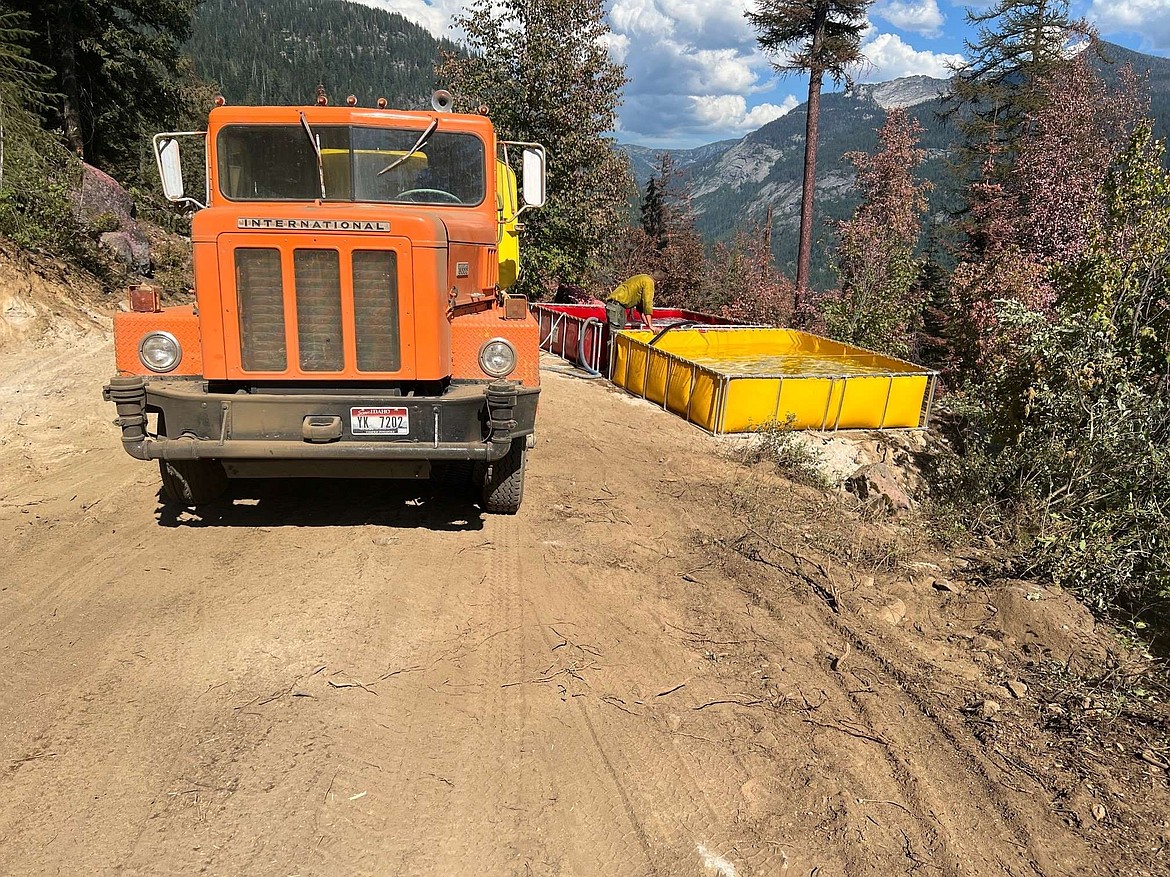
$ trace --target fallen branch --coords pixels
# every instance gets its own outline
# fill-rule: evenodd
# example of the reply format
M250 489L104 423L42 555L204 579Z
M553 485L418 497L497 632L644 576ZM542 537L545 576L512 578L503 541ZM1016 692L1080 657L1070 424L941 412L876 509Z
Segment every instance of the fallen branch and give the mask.
M858 798L856 800L858 804L880 804L898 807L909 815L913 815L909 809L904 805L895 801Z
M824 723L805 718L801 721L816 726L841 732L853 737L877 743L887 747L891 745L889 741L881 737L853 728L848 727L842 724Z
M377 692L367 685L359 681L345 682L338 682L331 679L327 680L329 687L337 689L360 688L376 696Z
M757 706L766 702L761 699L739 700L731 699L716 699L694 707L692 709L697 711L702 710L708 707L718 705L726 705Z

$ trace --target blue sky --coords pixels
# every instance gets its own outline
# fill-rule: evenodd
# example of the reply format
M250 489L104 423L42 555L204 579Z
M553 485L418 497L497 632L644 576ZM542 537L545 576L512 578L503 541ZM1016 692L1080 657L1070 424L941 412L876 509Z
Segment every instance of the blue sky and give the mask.
M686 147L741 136L786 113L805 99L808 82L797 77L777 78L767 58L760 53L743 11L755 3L741 0L606 0L612 31L610 54L625 63L630 80L620 115L619 140L657 147ZM961 59L964 39L971 34L965 18L966 3L949 0L876 0L869 12L870 27L862 46L869 63L855 73L859 82L877 82L915 74L946 77L947 62ZM1089 18L1107 39L1151 54L1170 55L1170 0L1074 0L1073 12ZM399 12L440 35L459 37L450 30L450 16L462 6L461 0L358 0L366 4Z

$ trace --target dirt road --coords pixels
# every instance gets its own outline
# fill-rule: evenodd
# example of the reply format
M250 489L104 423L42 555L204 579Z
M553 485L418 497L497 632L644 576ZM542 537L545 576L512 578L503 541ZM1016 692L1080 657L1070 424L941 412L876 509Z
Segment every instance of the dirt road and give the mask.
M207 515L175 514L159 505L156 470L122 454L99 390L112 357L102 337L0 359L0 874L509 875L1043 875L1118 873L1054 813L1044 787L990 763L961 719L937 709L930 692L977 674L962 641L927 654L831 613L797 576L716 563L703 543L722 527L721 490L740 477L707 436L593 381L546 372L539 447L531 459L529 492L520 517L481 519L475 508L443 500L426 485L332 482L239 484L231 504Z

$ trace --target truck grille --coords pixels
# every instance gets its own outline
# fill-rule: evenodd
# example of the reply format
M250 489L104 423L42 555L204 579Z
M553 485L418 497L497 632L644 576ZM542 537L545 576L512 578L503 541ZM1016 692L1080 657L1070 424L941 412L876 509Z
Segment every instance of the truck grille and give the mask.
M373 373L398 372L401 368L401 349L397 253L392 250L356 250L350 255L335 249L298 248L292 252L297 346L296 357L300 372L342 372L345 368L346 327L343 318L343 260L350 257L357 371ZM288 366L285 301L281 251L276 248L235 248L236 286L238 304L242 369L246 372L284 372Z
M356 331L357 365L361 372L394 372L401 368L397 278L397 260L395 251L367 251L353 252L353 285Z
M344 367L339 252L332 249L296 249L294 253L294 264L299 356L301 368L305 371L341 371Z
M236 280L243 369L247 371L284 371L287 361L281 257L279 249L241 248L235 250Z

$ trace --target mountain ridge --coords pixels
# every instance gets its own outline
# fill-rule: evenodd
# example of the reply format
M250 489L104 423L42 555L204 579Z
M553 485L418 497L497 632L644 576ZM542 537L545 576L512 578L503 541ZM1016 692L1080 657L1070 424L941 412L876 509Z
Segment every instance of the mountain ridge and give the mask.
M427 108L435 84L434 67L443 53L460 51L453 41L433 37L426 29L399 14L345 0L204 0L195 14L192 35L185 48L199 76L217 84L230 103L260 105L301 105L314 102L315 88L320 82L335 103L343 102L347 95L354 94L361 105L370 106L381 96L400 109Z
M774 212L773 252L782 267L794 270L803 171L806 104L802 103L786 114L735 141L720 141L681 151L686 160L676 162L688 181L697 228L708 242L728 239L738 229L762 222L769 206ZM931 214L946 214L957 195L946 163L956 134L940 116L940 97L948 81L924 76L910 76L884 82L858 85L848 91L826 93L822 96L816 197L817 215L813 284L831 284L825 248L833 222L850 216L857 202L853 166L843 157L851 152L871 152L877 145L877 132L889 107L902 106L924 127L920 145L928 155L917 176L936 184L931 196ZM1170 60L1104 42L1101 48L1107 59L1097 64L1105 79L1114 82L1122 65L1128 63L1149 82L1150 114L1155 120L1157 137L1170 135ZM676 150L655 150L618 144L630 156L638 186L643 190L656 163L645 160L645 152L675 154Z

